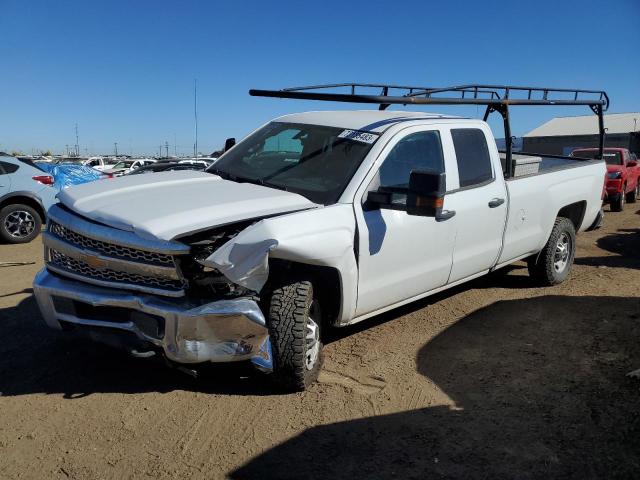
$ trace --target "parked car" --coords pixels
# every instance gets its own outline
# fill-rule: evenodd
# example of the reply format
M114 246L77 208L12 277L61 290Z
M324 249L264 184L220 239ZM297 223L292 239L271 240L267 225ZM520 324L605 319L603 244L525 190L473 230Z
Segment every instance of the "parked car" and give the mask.
M140 168L145 166L154 164L157 161L153 159L130 159L126 160L122 160L113 165L103 169L102 172L107 175L111 177L119 176L127 174Z
M212 165L217 159L218 158L201 157L197 159L194 159L196 158L179 160L179 163L183 164L194 165L200 165L204 168L205 168Z
M9 243L27 243L34 239L40 232L42 225L45 221L47 211L56 201L57 190L53 187L54 183L54 178L36 166L33 162L2 155L0 159L0 240Z
M191 170L204 170L208 165L201 163L184 163L176 161L160 161L141 167L128 173L128 175L132 175L168 171Z
M635 153L631 153L627 148L604 148L604 156L607 166L607 177L605 185L606 191L606 200L610 203L612 211L623 211L626 202L631 203L635 203L640 197L640 167ZM598 153L598 148L579 148L572 151L570 156L590 159L595 157Z
M82 161L82 165L84 165L95 169L99 171L103 171L103 170L112 168L117 162L118 164L118 159L114 158L106 158L95 156Z
M321 94L314 88L301 99L380 102L380 110L311 112L282 116L262 126L227 152L207 171L160 172L153 175L129 175L106 182L96 182L60 192L60 205L51 208L48 230L44 236L46 266L34 279L35 296L47 324L55 329L91 329L92 337L117 344L138 356L160 355L184 368L206 362L249 361L286 389L302 390L316 379L321 366L323 329L349 325L525 259L531 275L544 286L561 283L569 275L576 251L576 233L599 227L601 216L600 188L605 171L604 161L524 155L514 158L508 148L502 160L488 124L481 120L415 112L383 110L390 104L479 101L464 95L469 87L452 87L452 99L416 97L417 86L402 97ZM492 98L483 101L496 111L510 104L491 89ZM264 96L291 95L292 90L266 92ZM555 104L546 97L531 104ZM519 87L502 87L516 96ZM603 109L602 96L592 104Z
M59 190L67 187L101 179L106 178L106 175L90 167L75 163L54 163L37 161L35 163L37 167L54 177L54 189Z

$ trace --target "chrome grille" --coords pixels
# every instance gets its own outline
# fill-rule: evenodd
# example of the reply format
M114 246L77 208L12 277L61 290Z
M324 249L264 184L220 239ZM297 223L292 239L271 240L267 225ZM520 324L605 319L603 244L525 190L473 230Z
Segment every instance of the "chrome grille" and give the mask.
M107 269L97 269L80 260L72 258L64 254L53 249L49 249L49 264L70 273L87 277L107 282L121 283L124 289L128 285L135 285L157 289L162 289L176 291L181 291L184 287L184 282L180 280L175 280L157 277L153 277Z
M48 227L50 232L65 241L77 247L91 250L106 256L147 264L153 264L163 266L175 266L172 255L147 251L108 243L88 237L73 231L55 222L50 220Z

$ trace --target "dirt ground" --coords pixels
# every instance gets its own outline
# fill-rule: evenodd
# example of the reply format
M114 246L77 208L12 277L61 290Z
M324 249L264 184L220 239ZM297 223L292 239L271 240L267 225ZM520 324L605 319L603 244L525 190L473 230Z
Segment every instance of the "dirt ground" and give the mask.
M27 246L0 245L0 262L35 261L32 265L0 267L0 478L34 478L262 478L640 478L640 380L625 376L640 365L640 209L630 204L624 213L606 213L604 229L580 235L578 255L570 280L554 288L535 288L522 264L331 335L327 346L325 366L319 382L305 393L283 395L271 389L261 377L246 377L228 369L213 369L197 380L153 362L138 359L46 329L31 294L31 280L42 264L40 239Z

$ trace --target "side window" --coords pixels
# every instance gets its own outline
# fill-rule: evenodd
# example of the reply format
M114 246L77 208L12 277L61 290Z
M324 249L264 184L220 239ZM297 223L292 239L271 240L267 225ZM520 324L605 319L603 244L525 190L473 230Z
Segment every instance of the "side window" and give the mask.
M19 166L11 163L5 162L0 162L0 172L6 174L10 174L16 172L19 168Z
M444 160L439 131L426 131L411 134L399 141L390 152L381 167L379 173L380 188L408 188L411 170L432 170L438 172L444 172Z
M493 175L491 161L485 136L481 129L453 129L451 130L457 161L459 176L459 182L460 188L470 187L481 184L493 179Z

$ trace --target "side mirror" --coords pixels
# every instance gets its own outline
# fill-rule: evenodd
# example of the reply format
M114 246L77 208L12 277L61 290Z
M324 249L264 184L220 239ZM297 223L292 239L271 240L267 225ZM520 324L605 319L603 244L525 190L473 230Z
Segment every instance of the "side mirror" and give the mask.
M391 194L386 192L376 191L369 191L365 203L363 204L363 208L365 211L378 210L381 205L389 205L391 202Z
M236 139L232 137L226 139L224 149L225 152L232 148L236 143Z
M627 162L627 167L629 168L636 167L638 164L638 162L634 160L631 160Z
M442 211L446 189L446 174L443 172L439 172L428 170L413 170L410 175L409 189L407 197L407 214L417 216L421 216L438 217Z

